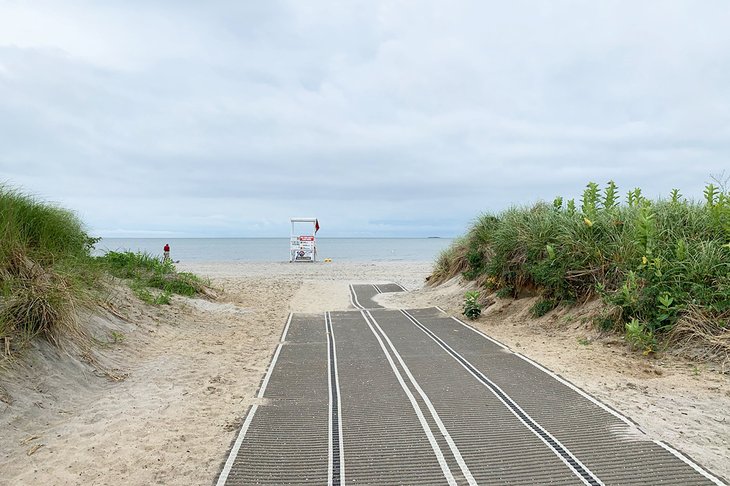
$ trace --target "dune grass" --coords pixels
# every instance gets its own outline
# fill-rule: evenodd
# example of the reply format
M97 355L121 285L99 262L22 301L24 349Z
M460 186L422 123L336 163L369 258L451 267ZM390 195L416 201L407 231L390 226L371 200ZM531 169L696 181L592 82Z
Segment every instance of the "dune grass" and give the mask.
M97 240L89 236L80 220L71 212L4 186L0 186L0 338L12 340L14 349L36 336L41 335L56 343L61 336L84 336L78 321L79 311L84 308L92 309L105 298L101 291L109 275L127 279L136 295L149 304L168 304L173 293L189 296L204 293L206 282L192 274L176 272L173 264L145 254L111 252L102 257L91 257L91 251Z
M139 298L149 304L169 304L171 294L190 296L202 293L209 284L194 274L185 272L177 272L172 262L163 260L146 253L122 252L110 251L98 259L102 266L113 276L128 280L132 289ZM150 292L150 288L161 291L158 295L154 295Z
M84 231L82 223L73 213L4 187L0 187L0 281L0 337L21 337L27 340L40 333L54 341L58 332L69 333L79 332L76 320L78 308L90 304L93 299L90 291L99 275L89 257L89 252L95 241Z
M602 296L609 310L596 321L604 328L624 332L628 341L637 348L651 353L664 338L692 342L692 336L713 342L718 349L730 350L730 193L711 183L705 189L704 202L685 200L676 189L668 199L652 201L642 196L640 188L630 191L621 205L616 184L610 182L603 190L595 183L588 184L579 203L558 197L551 204L538 203L530 207L514 207L498 214L485 214L477 219L467 233L439 256L430 282L438 283L460 274L488 290L516 296L525 291L537 292L541 297L532 310L534 316L543 315L557 306Z

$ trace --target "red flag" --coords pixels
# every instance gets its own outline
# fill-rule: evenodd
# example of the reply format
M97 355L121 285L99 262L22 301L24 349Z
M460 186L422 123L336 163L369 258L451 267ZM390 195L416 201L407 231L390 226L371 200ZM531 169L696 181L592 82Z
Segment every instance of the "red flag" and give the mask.
M315 235L320 228L320 226L318 222L318 219L316 219L315 222Z

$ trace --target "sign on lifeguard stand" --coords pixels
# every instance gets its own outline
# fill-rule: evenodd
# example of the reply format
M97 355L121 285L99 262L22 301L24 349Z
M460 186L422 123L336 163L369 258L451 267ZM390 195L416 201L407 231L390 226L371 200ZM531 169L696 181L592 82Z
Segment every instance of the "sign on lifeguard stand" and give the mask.
M320 227L317 218L291 218L290 251L290 262L315 262L317 254L316 243L316 233Z

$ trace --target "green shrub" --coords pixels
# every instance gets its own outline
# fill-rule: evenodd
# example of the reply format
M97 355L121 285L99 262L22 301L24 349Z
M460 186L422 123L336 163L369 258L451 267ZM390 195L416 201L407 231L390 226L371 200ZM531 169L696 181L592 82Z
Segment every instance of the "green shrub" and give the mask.
M648 200L639 188L631 190L622 205L617 185L611 181L602 189L595 183L587 184L577 208L575 201L558 197L550 204L539 203L529 207L512 207L496 215L488 214L477 219L464 237L443 253L430 280L435 284L460 273L468 280L478 280L488 290L497 289L499 297L519 295L523 291L538 292L545 297L532 311L538 316L559 304L585 300L598 295L619 310L604 326L623 330L626 323L641 322L645 334L657 339L667 334L685 314L688 308L702 309L702 316L719 323L730 310L730 193L714 184L706 186L702 202L687 200L675 189L666 200Z
M645 355L656 351L657 342L652 330L636 319L632 319L630 322L626 323L625 328L626 329L625 338L634 349L643 351Z
M463 272L464 277L468 279L474 279L482 272L483 256L477 247L471 247L466 256L467 263L468 269Z
M478 318L481 314L482 306L479 302L479 296L480 296L478 291L467 291L465 294L465 298L463 314L468 318L473 320Z

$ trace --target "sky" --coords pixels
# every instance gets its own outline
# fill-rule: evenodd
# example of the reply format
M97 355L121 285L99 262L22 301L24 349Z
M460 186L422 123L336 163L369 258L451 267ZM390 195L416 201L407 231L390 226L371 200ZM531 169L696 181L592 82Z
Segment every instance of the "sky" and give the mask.
M323 237L456 236L479 214L561 196L578 198L587 182L615 180L623 193L639 185L648 196L665 196L675 187L688 197L700 198L704 184L730 167L730 10L726 0L534 1L338 1L330 0L266 1L106 0L0 1L0 183L76 211L93 235L107 237L241 237L288 236L290 217L318 217Z

